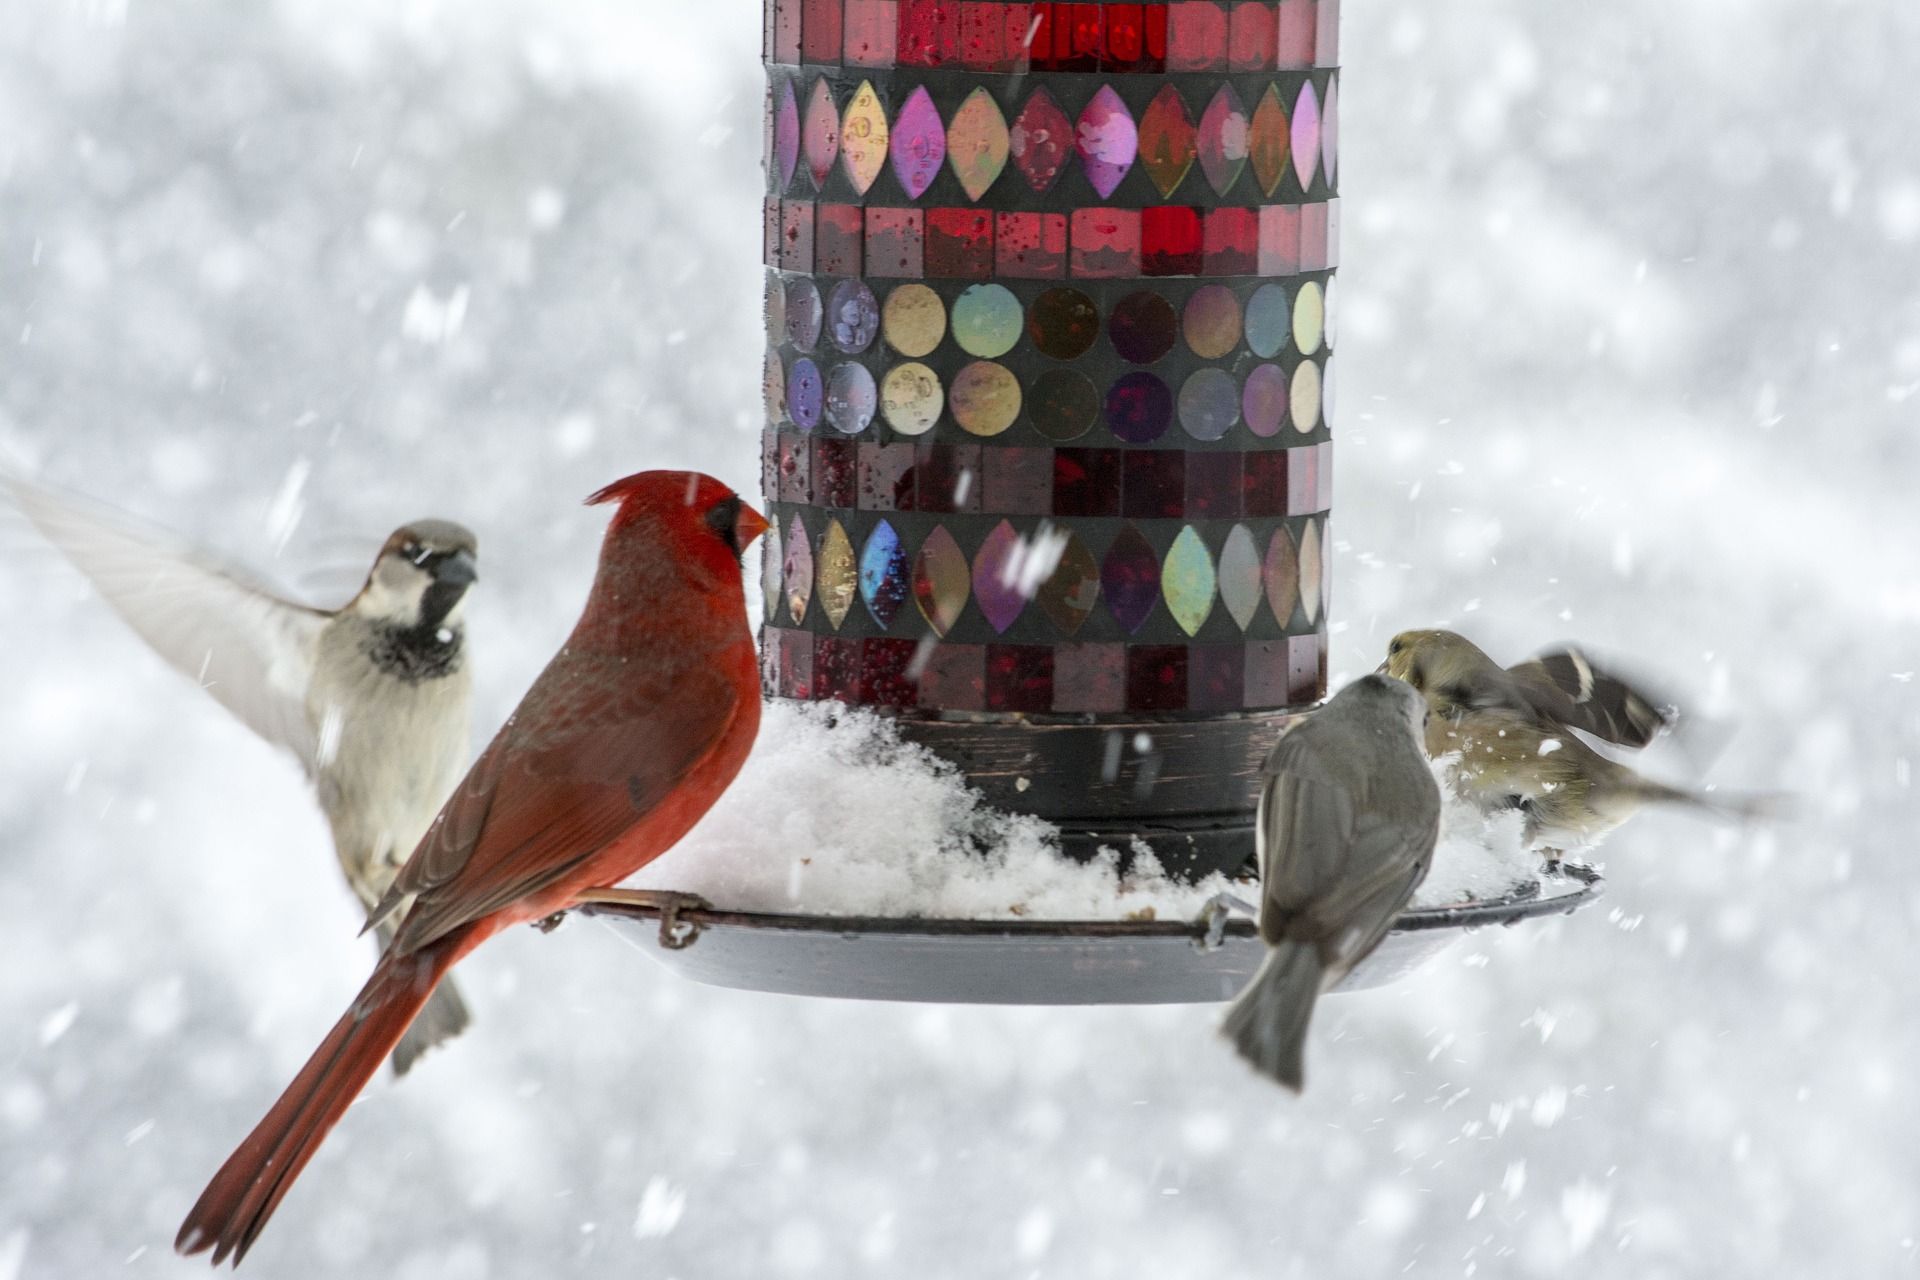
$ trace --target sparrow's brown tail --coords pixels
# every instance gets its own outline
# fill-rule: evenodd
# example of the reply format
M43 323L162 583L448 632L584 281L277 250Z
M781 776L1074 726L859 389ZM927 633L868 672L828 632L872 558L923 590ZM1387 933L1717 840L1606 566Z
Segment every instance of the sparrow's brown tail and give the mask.
M177 1251L188 1256L211 1248L216 1266L230 1255L237 1266L291 1185L331 1129L400 1040L449 967L471 947L470 930L460 930L413 954L385 954L355 1001L264 1118L222 1166L185 1219L174 1243Z

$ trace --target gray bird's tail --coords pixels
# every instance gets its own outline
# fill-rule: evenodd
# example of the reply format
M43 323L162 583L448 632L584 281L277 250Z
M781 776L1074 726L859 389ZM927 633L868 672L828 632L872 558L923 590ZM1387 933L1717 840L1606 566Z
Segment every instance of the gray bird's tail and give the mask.
M451 978L443 978L393 1050L390 1059L395 1075L404 1076L427 1051L461 1034L472 1021L467 1007ZM384 921L376 931L383 950L391 940L392 927Z
M1314 946L1285 940L1268 954L1260 969L1230 1007L1222 1025L1222 1032L1253 1067L1297 1093L1304 1087L1304 1041L1315 1002L1320 994L1324 971Z

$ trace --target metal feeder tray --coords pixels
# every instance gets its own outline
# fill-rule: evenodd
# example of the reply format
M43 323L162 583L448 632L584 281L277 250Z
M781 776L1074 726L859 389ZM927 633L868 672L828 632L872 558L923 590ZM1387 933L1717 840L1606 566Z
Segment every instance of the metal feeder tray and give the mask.
M1001 921L789 915L685 907L674 912L680 930L670 939L658 903L591 902L577 910L603 919L647 954L682 976L712 986L798 996L939 1003L1066 1005L1207 1003L1228 1000L1249 980L1266 954L1253 921L1238 915L1227 923L1223 946L1201 949L1199 927L1188 921ZM1383 986L1410 974L1474 929L1578 911L1598 899L1603 879L1589 868L1562 863L1558 874L1523 884L1497 899L1408 910L1378 947L1334 989L1351 991ZM1242 895L1254 901L1258 887L1249 883Z

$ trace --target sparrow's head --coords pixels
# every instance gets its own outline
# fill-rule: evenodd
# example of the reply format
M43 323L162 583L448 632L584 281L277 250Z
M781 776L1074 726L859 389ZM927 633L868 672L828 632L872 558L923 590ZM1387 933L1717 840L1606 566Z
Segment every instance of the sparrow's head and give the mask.
M689 563L738 581L740 560L747 546L768 529L768 521L722 482L698 472L648 471L631 475L605 487L586 499L589 505L611 502L619 504L608 531L607 550L635 539L683 558Z
M446 520L422 519L403 526L391 534L375 561L365 586L349 608L366 617L407 629L419 627L439 628L456 622L468 590L477 579L475 535L462 526Z

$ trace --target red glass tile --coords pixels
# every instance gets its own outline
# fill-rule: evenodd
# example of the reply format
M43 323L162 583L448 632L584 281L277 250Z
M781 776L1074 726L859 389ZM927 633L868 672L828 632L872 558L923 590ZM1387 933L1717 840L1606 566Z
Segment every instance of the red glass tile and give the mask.
M1315 512L1322 512L1330 510L1332 493L1332 467L1333 445L1332 441L1324 441L1315 446L1317 479Z
M857 697L868 706L911 707L917 702L917 681L908 675L917 647L916 640L901 638L868 638L860 641L860 667Z
M1167 36L1168 28L1167 5L1160 3L1144 4L1144 15L1143 62L1137 71L1157 73L1167 69Z
M1199 275L1202 264L1202 225L1198 209L1182 206L1154 206L1141 211L1142 262L1144 275L1152 276Z
M1237 207L1223 207L1205 211L1203 234L1203 274L1209 276L1236 276L1257 274L1259 262L1259 223L1257 210Z
M1233 518L1242 514L1243 456L1240 452L1195 451L1186 455L1184 514L1189 518Z
M1340 264L1340 235L1341 201L1336 196L1325 203L1327 222L1325 263L1326 269L1336 269Z
M859 477L858 506L860 510L879 511L913 510L914 504L915 445L911 443L886 444L858 442Z
M811 500L811 451L809 439L803 435L783 435L779 439L777 461L777 501L808 504Z
M1126 707L1133 711L1175 711L1187 709L1188 649L1179 645L1129 646L1127 653L1127 678Z
M762 433L761 462L762 466L761 483L761 493L770 495L777 494L778 476L778 453L779 437L776 432L767 431Z
M1317 700L1322 690L1319 672L1319 640L1314 634L1289 636L1286 642L1288 659L1288 699L1290 705L1304 705Z
M815 696L814 664L815 654L815 636L809 631L782 628L777 630L779 653L779 672L781 692L786 696L802 700L812 700Z
M800 59L801 35L801 0L768 0L775 8L773 48L773 61L782 64L797 64Z
M1045 515L1052 514L1053 450L1045 448L1011 447L986 447L982 449L981 510L991 514L1012 515Z
M1277 66L1281 68L1301 68L1313 66L1317 42L1315 16L1316 0L1279 0L1277 7Z
M949 67L958 61L960 14L958 0L899 0L895 66Z
M1185 466L1187 455L1178 450L1140 450L1123 451L1123 488L1122 515L1136 518L1172 518L1182 516L1185 500Z
M866 212L865 266L867 276L877 278L920 278L924 273L924 248L922 210L867 207Z
M923 440L915 442L915 510L936 513L972 513L981 511L981 446L977 444L953 444Z
M860 649L861 643L858 639L820 635L815 637L813 657L813 697L817 699L836 698L844 700L857 699L861 657Z
M1287 490L1286 515L1306 515L1316 511L1317 483L1317 454L1312 446L1304 446L1280 452L1288 459L1286 469Z
M814 249L813 203L806 201L786 201L781 204L780 266L787 271L808 272L813 271Z
M1089 72L1101 69L1101 61L1104 49L1105 5L1097 3L1074 3L1056 6L1056 11L1065 10L1068 47L1065 57L1057 69L1078 72Z
M1277 276L1295 274L1300 268L1301 210L1299 206L1269 205L1260 209L1258 273L1263 276Z
M1059 712L1116 712L1127 707L1127 647L1123 645L1061 645L1054 650L1054 711Z
M1036 71L1055 70L1067 51L1066 27L1068 18L1066 4L1034 3L1025 39L1029 69Z
M763 264L769 267L778 268L780 264L781 240L781 201L776 198L767 198L763 206Z
M843 33L841 17L842 0L804 0L804 13L802 47L804 62L831 65L840 62L843 45Z
M1272 517L1285 515L1289 504L1288 463L1289 450L1269 450L1243 454L1242 514L1252 517Z
M1030 65L1030 43L1034 38L1034 28L1041 5L1026 3L1000 5L1004 14L1003 25L1004 63L997 69L1017 74L1028 70Z
M1110 73L1129 73L1143 70L1145 30L1143 5L1136 3L1115 3L1107 5L1105 15L1105 45L1101 60L1101 68Z
M918 689L918 705L925 708L964 711L984 710L985 704L985 645L938 642L928 652L919 674Z
M960 6L959 60L964 67L978 71L998 71L1004 67L1007 57L1007 15L1004 11L1015 6L972 0L962 0Z
M1277 33L1275 12L1268 0L1248 0L1233 6L1229 21L1228 48L1228 66L1233 72L1271 70L1275 65Z
M1067 219L1065 214L1028 212L1018 213L1001 212L996 215L995 246L997 275L1018 278L1065 278L1067 263Z
M1081 278L1133 278L1139 274L1141 258L1141 227L1139 210L1102 207L1076 209L1071 216L1071 275Z
M1339 65L1340 0L1320 0L1316 27L1315 64L1324 67L1331 67Z
M1117 712L1125 708L1126 651L1124 645L1116 643L1083 643L1058 645L1054 651L1054 710L1060 712L1090 713Z
M1318 203L1301 206L1299 264L1300 271L1315 271L1328 269L1329 235L1328 204Z
M962 208L937 208L925 210L924 269L926 277L983 279L993 275L993 215L990 211Z
M1053 707L1054 651L1048 646L991 644L986 647L985 678L986 709L990 711L1019 712L1046 712Z
M1194 645L1188 649L1188 709L1206 711L1238 711L1244 706L1245 653L1243 645Z
M1214 0L1175 0L1168 7L1168 25L1166 66L1168 71L1223 70L1227 68L1228 23L1225 5Z
M1107 449L1059 448L1054 451L1052 486L1052 511L1061 516L1117 516L1120 511L1122 487L1119 451Z
M1268 708L1290 706L1287 643L1283 640L1251 642L1245 648L1243 691L1244 705L1249 708Z
M821 204L816 209L814 270L821 274L855 276L862 275L863 211L859 206L839 204Z
M827 507L852 508L857 505L859 469L857 443L849 439L822 437L813 440L812 474L814 502Z
M896 47L898 9L897 0L845 0L843 55L846 64L865 67L886 67L892 64Z
M763 61L770 61L774 50L775 38L776 6L769 0L762 0L763 20L762 55Z

